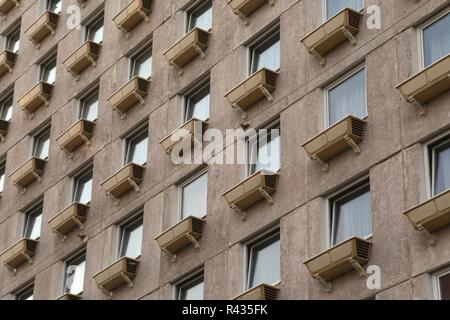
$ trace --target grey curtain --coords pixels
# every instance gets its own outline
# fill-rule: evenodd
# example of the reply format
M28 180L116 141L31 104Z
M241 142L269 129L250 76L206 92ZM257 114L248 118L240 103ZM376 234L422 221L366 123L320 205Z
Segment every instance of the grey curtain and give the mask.
M450 14L447 14L429 26L423 29L423 44L424 62L424 66L426 67L432 64L441 58L445 56L450 53Z

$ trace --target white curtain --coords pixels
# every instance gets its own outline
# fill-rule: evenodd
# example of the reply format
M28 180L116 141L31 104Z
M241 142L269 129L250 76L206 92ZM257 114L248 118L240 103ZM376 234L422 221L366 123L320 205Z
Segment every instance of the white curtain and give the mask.
M363 0L328 0L326 1L327 9L327 19L331 18L333 16L345 8L350 8L355 10L359 10L364 7L363 6Z
M209 117L210 96L210 94L209 93L208 93L199 100L195 102L195 103L191 112L190 113L192 114L188 114L188 119L185 120L187 121L193 118L196 118L203 121L207 120Z
M77 295L83 292L84 281L85 267L85 261L83 261L78 264L74 265L69 265L66 270L67 274L66 285L66 291L70 293L71 294Z
M203 291L204 293L204 285L203 281L191 287L186 289L186 290L182 297L183 300L203 300L204 296Z
M438 194L449 189L450 189L450 144L446 148L436 152L436 166L435 189L435 194Z
M40 237L41 230L42 216L42 212L41 214L30 216L29 219L27 229L28 227L27 234L27 238L35 240Z
M249 275L249 288L255 287L263 283L272 284L280 281L280 241L278 236L275 240L265 245L257 247L251 249L251 257Z
M263 68L265 68L276 71L280 66L280 43L279 39L272 44L268 47L256 53L256 57L257 61L256 68L252 71L255 72Z
M423 29L423 42L424 62L424 66L426 67L432 64L441 58L445 56L450 53L450 12L429 26Z
M128 231L126 235L127 239L125 239L126 249L123 255L132 258L136 258L140 256L141 255L142 241L143 225L141 224L134 229Z
M207 31L212 28L212 7L210 6L203 12L199 12L199 16L193 17L194 21L191 25L192 29L196 27ZM194 15L196 14L195 12Z
M360 118L364 118L366 115L366 99L365 76L365 70L364 68L359 71L347 79L328 91L328 100L329 122L330 126L349 115L353 115Z
M183 187L182 192L182 218L185 218L189 216L202 217L207 214L207 172L201 176L190 183Z
M130 142L133 144L130 147L131 157L130 162L137 163L135 164L143 165L147 162L148 142L148 137L145 137L140 140Z
M356 236L364 238L372 233L371 197L370 190L344 202L335 204L335 218L334 225L335 231L334 240L334 244L339 243L351 237Z
M74 200L82 204L87 204L91 202L92 184L92 178L88 179L90 180L84 181L79 181L78 184L79 182L77 193L77 198Z

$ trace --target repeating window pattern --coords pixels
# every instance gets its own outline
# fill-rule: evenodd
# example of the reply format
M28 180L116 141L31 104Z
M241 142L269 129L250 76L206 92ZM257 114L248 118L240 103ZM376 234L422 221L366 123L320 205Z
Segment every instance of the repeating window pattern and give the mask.
M208 31L208 30L212 29L212 1L207 1L187 12L188 18L187 31L191 31L193 29L197 27L204 30Z
M142 246L143 222L143 219L144 218L140 217L124 224L120 228L120 239L119 256L122 257L138 258L141 254Z
M192 278L183 282L177 286L177 300L203 300L204 296L204 278L203 273L198 275L197 275Z

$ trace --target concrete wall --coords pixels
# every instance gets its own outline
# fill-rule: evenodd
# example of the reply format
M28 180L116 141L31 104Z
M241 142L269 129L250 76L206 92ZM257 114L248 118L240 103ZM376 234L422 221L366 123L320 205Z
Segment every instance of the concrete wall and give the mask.
M55 35L47 38L37 50L23 33L40 14L44 0L21 0L21 6L10 11L0 25L0 34L21 18L21 49L14 72L0 78L0 93L13 85L15 102L36 83L39 68L36 63L54 49L58 49L57 82L50 106L39 109L31 121L15 104L10 131L5 142L0 144L0 155L7 155L6 172L10 174L30 157L31 139L28 134L51 119L51 151L42 183L33 183L23 196L8 179L0 203L0 253L19 239L23 221L20 210L40 197L44 196L44 213L40 243L32 265L22 265L15 276L0 267L0 299L12 299L14 291L31 279L35 278L35 298L54 299L62 294L63 259L84 246L88 251L83 299L106 299L91 277L116 259L117 222L144 205L144 236L140 270L133 289L124 287L116 290L113 299L171 299L173 294L172 282L203 266L205 272L205 299L228 299L243 291L242 242L271 226L279 225L281 232L281 299L361 299L375 296L380 299L433 299L432 282L428 273L450 262L450 227L438 232L439 244L433 248L408 223L400 212L426 199L426 185L423 143L450 128L449 91L430 102L427 118L419 119L412 106L403 101L395 86L419 70L416 26L449 6L446 0L423 0L418 3L408 0L365 0L365 7L380 5L382 14L382 30L369 30L366 26L366 13L356 47L345 44L330 52L325 68L307 53L300 40L322 22L322 3L316 0L278 0L273 7L265 5L252 15L250 24L246 27L223 1L213 0L213 31L206 59L196 59L186 66L183 76L179 76L168 64L162 53L183 35L184 7L190 2L185 0L155 0L149 23L142 23L133 30L130 39L118 30L112 19L129 0L90 0L81 11L83 22L103 7L105 12L104 41L97 68L88 68L77 82L65 69L62 62L82 44L82 30L70 30L61 23ZM211 81L210 127L224 130L241 127L240 114L231 108L223 95L246 77L245 43L269 25L278 21L281 34L281 63L279 84L274 94L274 102L261 101L249 110L249 126L257 127L276 117L281 118L282 160L281 176L273 207L261 202L248 209L248 219L244 222L227 206L220 194L243 179L243 165L212 165L208 167L208 212L206 229L198 250L189 248L180 252L176 264L162 253L153 238L176 222L177 183L199 169L197 165L175 166L158 142L180 124L178 94L209 73ZM326 196L365 174L369 176L372 196L373 230L373 253L370 264L379 265L382 271L382 289L373 291L366 288L365 282L353 271L333 281L334 290L329 294L310 276L303 262L325 248ZM367 75L368 129L359 156L348 150L331 161L329 174L322 173L319 165L308 158L300 145L324 129L324 111L323 87L359 64L365 64ZM115 206L99 185L122 166L122 136L143 120L148 118L150 139L147 170L140 194L133 192L122 198L119 206ZM46 222L69 204L71 183L68 174L92 160L94 165L94 186L91 206L84 240L73 232L64 243L54 234ZM153 44L153 72L149 94L143 107L132 108L124 121L112 109L106 99L126 82L128 73L128 55L144 41L150 39ZM100 85L100 102L98 120L91 146L78 149L70 160L54 140L76 120L76 97L97 81ZM67 20L66 8L77 0L63 0L62 22Z

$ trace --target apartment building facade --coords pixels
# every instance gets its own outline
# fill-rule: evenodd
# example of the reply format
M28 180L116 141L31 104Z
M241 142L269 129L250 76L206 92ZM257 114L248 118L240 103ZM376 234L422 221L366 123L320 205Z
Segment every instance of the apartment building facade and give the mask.
M242 0L131 0L0 0L0 135L0 299L230 299L235 298L296 299L450 299L450 89L450 2L446 0ZM228 135L227 130L271 129L260 135L243 140L248 164L225 163L228 145L207 135L211 128ZM204 139L204 163L174 163L174 151L183 143L198 145Z

